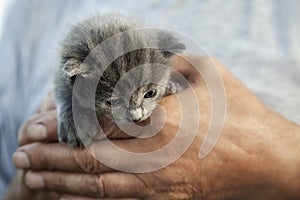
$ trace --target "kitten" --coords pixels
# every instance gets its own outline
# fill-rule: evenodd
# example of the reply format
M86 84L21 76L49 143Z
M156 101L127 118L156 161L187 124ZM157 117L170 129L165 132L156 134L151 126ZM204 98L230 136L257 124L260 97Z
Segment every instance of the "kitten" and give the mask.
M141 34L127 34L126 40L118 40L109 48L123 49L132 44L142 47L141 48L124 54L115 59L108 67L103 65L109 56L102 52L98 51L94 51L99 44L111 37L122 32L137 28L142 28L143 26L139 21L131 17L115 13L112 14L98 15L88 19L73 26L69 33L62 43L61 62L58 70L56 74L54 92L58 109L58 133L60 142L65 142L71 147L79 147L90 143L94 133L86 133L83 127L81 130L75 129L72 110L72 97L75 80L79 76L84 79L90 79L94 78L99 80L95 95L95 109L97 117L103 115L111 119L116 122L124 123L131 122L139 122L147 119L155 108L159 100L164 96L182 90L181 86L171 81L170 74L170 69L163 67L156 67L150 63L168 65L173 54L170 51L177 53L182 52L186 47L175 38L175 37L168 33L161 31L151 37ZM134 71L135 78L125 79L119 94L113 96L113 91L117 83L123 75L136 67L141 65L145 66L144 67ZM93 112L78 103L76 106L82 107L80 114L84 121L85 117ZM127 102L123 98L128 92L132 94ZM81 123L86 127L90 125L88 121ZM98 70L105 70L100 78ZM86 61L88 56L92 57L92 62ZM85 85L81 87L88 89L90 85ZM149 45L159 48L146 48Z

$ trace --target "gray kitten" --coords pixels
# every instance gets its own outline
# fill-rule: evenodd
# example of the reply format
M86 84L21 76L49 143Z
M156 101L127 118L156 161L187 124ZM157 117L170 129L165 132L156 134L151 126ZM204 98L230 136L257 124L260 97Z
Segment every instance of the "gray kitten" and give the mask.
M61 62L59 69L56 74L54 93L57 102L58 112L58 130L59 140L66 143L72 147L78 147L91 142L91 138L96 133L87 133L85 127L93 126L86 118L94 112L92 108L86 108L84 104L75 100L73 91L75 79L79 77L83 79L90 80L95 79L98 83L95 94L95 103L94 108L97 116L105 116L110 118L114 121L123 123L132 122L139 122L147 119L155 108L159 100L164 96L182 90L181 86L171 80L170 69L162 67L156 64L168 65L173 54L172 52L181 53L186 47L181 43L172 35L163 31L152 34L138 33L131 33L127 34L121 39L117 38L108 50L97 49L97 46L107 39L120 33L134 29L143 27L141 23L134 18L116 13L111 14L100 15L90 18L73 26L71 30L62 43ZM140 47L139 49L128 52L118 57L109 64L109 60L114 52L126 49L129 45ZM80 108L79 114L82 121L79 127L75 128L74 123L72 106L76 106ZM118 92L113 93L115 87L120 78L132 69L138 69L133 72L134 78L131 77L123 80ZM88 98L92 95L87 92L91 86L88 84L82 84L80 92ZM129 100L124 99L125 95L130 95ZM141 65L145 66L142 68L134 68ZM149 46L158 48L147 48Z

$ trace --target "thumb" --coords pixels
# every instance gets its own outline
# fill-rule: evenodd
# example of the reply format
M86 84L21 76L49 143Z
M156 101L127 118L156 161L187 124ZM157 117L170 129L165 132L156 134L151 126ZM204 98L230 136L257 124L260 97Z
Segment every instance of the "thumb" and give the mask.
M49 142L53 141L57 141L57 125L56 110L54 110L41 114L37 114L31 117L30 119L23 123L23 124L20 128L18 133L18 137L19 145L22 146L26 144L27 144L40 141L47 141Z

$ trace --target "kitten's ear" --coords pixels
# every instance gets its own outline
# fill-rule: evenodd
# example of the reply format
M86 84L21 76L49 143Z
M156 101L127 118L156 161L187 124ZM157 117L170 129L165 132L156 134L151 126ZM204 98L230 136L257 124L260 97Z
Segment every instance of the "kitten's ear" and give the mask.
M88 66L77 59L73 58L71 58L65 62L62 68L63 72L70 78L80 74L84 76L88 76L89 75L91 71Z
M182 43L170 33L168 33L164 31L162 31L158 36L158 40L159 48L163 49L162 50L162 52L166 57L170 57L176 53L182 53L186 48L186 46Z

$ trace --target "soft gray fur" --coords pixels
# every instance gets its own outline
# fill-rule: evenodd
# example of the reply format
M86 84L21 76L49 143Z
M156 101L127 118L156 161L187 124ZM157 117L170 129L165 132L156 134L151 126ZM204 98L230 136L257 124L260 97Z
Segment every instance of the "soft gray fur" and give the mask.
M155 108L159 100L164 96L171 92L176 92L180 90L179 86L170 80L170 70L166 68L150 65L153 63L168 65L173 54L169 51L181 53L186 47L170 34L166 32L162 31L154 36L150 37L140 34L129 34L125 40L116 41L112 48L116 48L121 49L133 44L141 47L141 49L129 52L115 59L109 66L104 66L109 55L95 49L100 43L117 34L131 29L144 27L141 23L134 18L116 13L112 14L98 15L88 19L75 25L62 43L61 60L61 64L56 75L55 87L54 91L58 107L58 119L59 123L58 128L59 138L61 142L65 142L72 147L78 147L90 142L90 138L94 134L81 130L75 129L73 118L72 105L72 95L75 78L80 77L84 79L95 79L99 80L95 96L95 108L97 116L104 115L112 119L116 122L126 123L127 122L139 122L147 119ZM145 68L135 71L135 78L126 79L121 85L123 86L116 95L112 95L113 90L121 77L130 70L145 63ZM75 105L83 108L80 114L84 121L85 115L89 115L93 112L79 103ZM127 104L122 97L128 95L128 91L131 95ZM149 44L159 49L142 48ZM82 92L89 89L89 85L84 85ZM105 70L100 79L98 71ZM88 126L89 122L83 121L84 126ZM137 86L141 86L136 89L132 89ZM82 143L81 139L86 140ZM112 110L112 109L114 109L114 116Z

